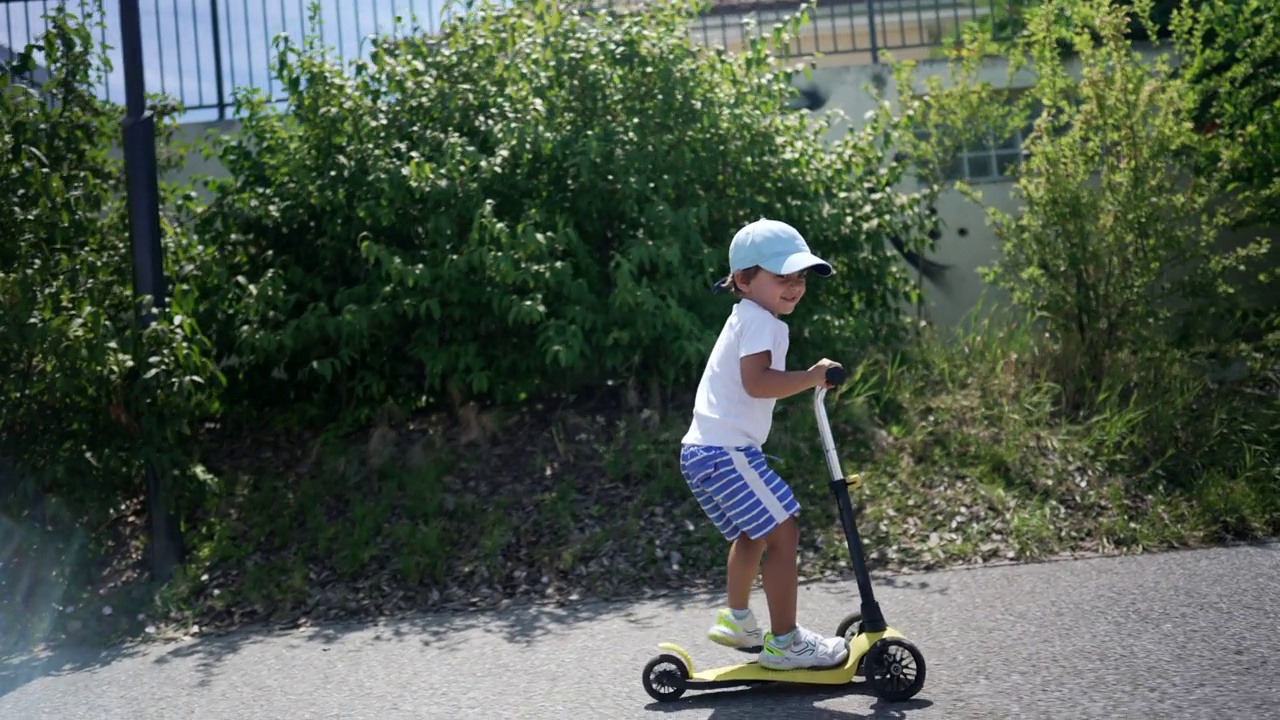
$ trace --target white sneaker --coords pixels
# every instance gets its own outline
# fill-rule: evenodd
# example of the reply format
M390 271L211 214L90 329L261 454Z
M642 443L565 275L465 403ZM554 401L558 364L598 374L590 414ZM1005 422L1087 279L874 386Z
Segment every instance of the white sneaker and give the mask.
M764 646L759 659L759 665L771 670L824 669L840 665L847 659L849 651L846 641L839 637L825 638L798 625L786 646L780 646L771 632L766 634Z
M730 609L724 608L719 611L716 622L708 632L708 638L719 645L736 649L762 647L763 637L753 613L748 608L746 617L737 618Z

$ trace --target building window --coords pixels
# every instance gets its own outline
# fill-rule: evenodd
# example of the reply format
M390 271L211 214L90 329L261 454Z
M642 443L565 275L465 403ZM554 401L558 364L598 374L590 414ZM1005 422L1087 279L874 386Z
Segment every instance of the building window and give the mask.
M947 181L962 180L966 182L990 182L1012 180L1022 160L1024 139L1030 135L1035 119L1039 114L1039 107L1032 107L1025 123L1006 138L998 139L992 133L983 141L973 142L958 152L943 175Z
M989 133L985 139L969 143L961 149L950 159L950 163L940 168L940 180L946 182L962 181L973 183L1011 181L1016 175L1016 171L1023 161L1025 139L1030 136L1036 119L1041 113L1041 104L1033 101L1024 123L1005 138L996 138L994 132ZM928 142L928 133L923 130L917 130L916 135L919 140ZM921 181L930 182L929 178L921 177Z
M962 180L968 182L995 181L1010 179L1014 176L1014 171L1021 161L1024 132L1019 130L1010 137L997 143L993 137L984 142L974 143L957 153L944 175L948 181Z

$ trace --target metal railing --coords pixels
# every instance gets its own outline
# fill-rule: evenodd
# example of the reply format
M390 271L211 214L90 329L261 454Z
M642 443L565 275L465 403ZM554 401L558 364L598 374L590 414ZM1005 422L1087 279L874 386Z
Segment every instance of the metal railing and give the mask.
M1019 7L1029 0L859 0L817 0L816 6L810 9L809 23L799 31L790 48L792 56L839 56L852 54L865 55L864 62L879 63L881 51L898 51L939 47L950 38L958 37L960 25L986 17L997 18L1004 16L1011 3ZM694 38L709 44L734 48L746 45L742 19L748 16L756 20L754 35L766 34L775 23L796 12L800 2L779 2L775 0L712 0L711 9L692 30Z
M147 89L173 98L184 106L183 122L224 119L233 111L233 88L255 85L276 98L280 89L270 70L273 37L282 31L300 39L309 31L309 0L140 0ZM819 0L809 23L791 45L792 56L862 54L861 62L879 62L881 51L935 47L956 34L959 24L987 16L998 17L1011 0L836 0ZM429 34L440 27L444 0L319 0L320 40L347 61L366 54L372 34L419 32ZM124 88L119 32L119 6L117 0L0 0L0 60L22 49L46 29L44 14L61 4L76 14L103 20L95 30L113 66L99 92L109 100L123 100ZM774 23L797 11L799 0L711 0L711 7L689 31L698 42L738 49L748 42L743 18L755 19L755 34L767 34ZM642 4L645 0L604 0L605 5Z

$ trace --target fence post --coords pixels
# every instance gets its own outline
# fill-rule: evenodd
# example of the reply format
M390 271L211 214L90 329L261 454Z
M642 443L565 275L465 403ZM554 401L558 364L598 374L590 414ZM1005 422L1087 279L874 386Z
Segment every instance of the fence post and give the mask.
M123 122L123 148L126 164L128 208L133 260L133 279L135 296L151 296L155 308L165 307L167 293L163 270L155 138L155 116L145 105L145 81L138 0L120 0L121 40L126 90L126 115ZM166 582L183 559L183 541L180 527L170 502L171 488L165 478L159 477L149 461L146 465L146 500L150 526L149 541L150 568L153 578ZM154 321L151 311L140 308L137 320L142 329L150 326Z
M226 105L224 89L221 44L221 36L218 9L218 0L210 0L213 41L213 53L218 115L219 120L226 120Z
M874 0L867 0L867 15L869 26L869 33L871 60L872 64L879 64L879 51L877 35L876 23L875 4Z

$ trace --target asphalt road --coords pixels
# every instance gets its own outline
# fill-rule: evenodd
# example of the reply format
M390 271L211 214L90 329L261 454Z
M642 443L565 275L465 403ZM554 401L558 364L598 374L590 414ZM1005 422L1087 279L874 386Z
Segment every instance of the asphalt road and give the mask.
M1269 545L942 572L880 580L877 594L890 622L918 644L928 660L928 683L914 701L896 705L880 703L859 682L834 689L759 688L690 693L677 703L657 705L642 691L641 670L663 640L680 643L699 667L737 662L745 657L702 639L718 598L697 596L563 609L516 609L464 618L433 617L366 627L311 629L279 634L246 634L109 653L65 652L51 658L7 660L0 668L0 718L178 719L267 718L491 718L719 720L762 717L931 720L935 718L1202 718L1251 720L1280 717L1280 545ZM853 582L813 583L800 588L801 621L829 633L857 598Z

